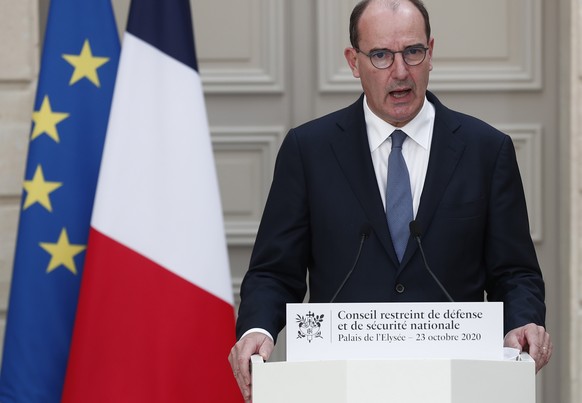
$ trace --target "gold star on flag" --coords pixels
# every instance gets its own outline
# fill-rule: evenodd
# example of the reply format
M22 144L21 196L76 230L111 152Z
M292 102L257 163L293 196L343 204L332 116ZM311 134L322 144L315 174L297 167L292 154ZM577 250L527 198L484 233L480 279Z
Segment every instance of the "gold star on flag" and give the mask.
M51 255L51 259L47 268L47 273L51 272L62 265L64 266L75 275L77 274L76 266L74 261L74 257L86 249L86 245L72 244L70 243L66 229L63 228L58 239L57 243L48 243L42 242L38 244Z
M56 126L60 122L69 117L68 113L53 112L50 103L49 97L45 95L39 111L34 111L32 114L32 119L34 123L34 127L31 138L33 140L41 135L45 133L58 143L59 141L59 137Z
M32 180L25 180L23 187L28 192L23 206L23 210L38 202L50 212L52 212L52 207L49 196L50 193L62 186L62 182L55 182L45 181L44 174L41 165L39 164L36 169Z
M62 57L75 68L72 76L68 85L72 85L83 78L86 78L98 87L100 87L99 77L98 79L97 69L109 61L109 58L105 57L99 57L93 56L88 38L84 42L80 55L63 54Z

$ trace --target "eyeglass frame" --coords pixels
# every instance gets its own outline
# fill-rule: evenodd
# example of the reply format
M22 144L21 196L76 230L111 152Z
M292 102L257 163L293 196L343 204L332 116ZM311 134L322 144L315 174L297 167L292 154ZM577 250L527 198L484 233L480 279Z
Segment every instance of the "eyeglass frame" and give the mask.
M426 58L427 52L430 48L423 45L414 45L406 48L400 51L394 51L387 49L377 49L373 50L368 53L363 52L362 50L357 47L354 47L357 53L361 53L369 58L372 65L376 68L382 70L390 68L393 64L398 53L402 54L403 60L405 64L412 67L417 66L423 63ZM379 67L373 62L372 57L379 52L389 53L392 54L392 62L385 67ZM416 64L411 64L407 62L404 53L411 50L422 50L424 53L423 58Z

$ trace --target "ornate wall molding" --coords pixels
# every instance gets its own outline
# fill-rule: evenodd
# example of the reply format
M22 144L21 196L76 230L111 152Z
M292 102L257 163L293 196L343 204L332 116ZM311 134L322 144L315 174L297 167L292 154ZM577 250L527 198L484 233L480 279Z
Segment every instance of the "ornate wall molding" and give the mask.
M451 0L425 0L431 16L431 23L435 40L435 46L430 89L441 91L483 91L538 90L542 88L542 0L466 0L462 2ZM349 15L355 2L351 0L317 0L318 68L319 86L320 92L361 92L360 82L353 77L343 57L343 49L349 45L348 28ZM450 18L456 14L459 18Z
M247 127L243 128L225 127L211 127L213 146L221 194L227 239L228 244L232 246L253 246L265 201L270 187L275 159L285 131L282 127Z
M197 38L205 38L197 40L197 48L200 71L205 92L210 94L217 93L279 93L283 91L284 16L283 11L283 0L244 0L227 3L230 10L227 14L224 9L225 2L210 2L203 0L195 0L194 4L195 34ZM225 35L224 25L229 25L228 32L237 31L239 35Z

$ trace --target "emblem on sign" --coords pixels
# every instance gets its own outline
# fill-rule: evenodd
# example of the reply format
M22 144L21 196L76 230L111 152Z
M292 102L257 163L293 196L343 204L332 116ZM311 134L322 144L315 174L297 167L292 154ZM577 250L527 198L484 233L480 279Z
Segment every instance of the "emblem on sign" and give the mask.
M297 324L298 322L298 330L297 339L306 339L310 342L315 338L323 338L321 334L321 323L323 322L324 314L317 315L310 311L306 315L302 316L302 315L297 314L296 319Z

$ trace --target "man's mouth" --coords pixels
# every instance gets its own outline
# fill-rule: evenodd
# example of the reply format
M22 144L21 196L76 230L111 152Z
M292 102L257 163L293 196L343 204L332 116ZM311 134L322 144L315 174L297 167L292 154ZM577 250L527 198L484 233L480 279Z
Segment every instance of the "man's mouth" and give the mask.
M410 89L405 89L407 90L399 90L391 91L390 94L392 97L397 98L403 98L407 96L411 91Z

